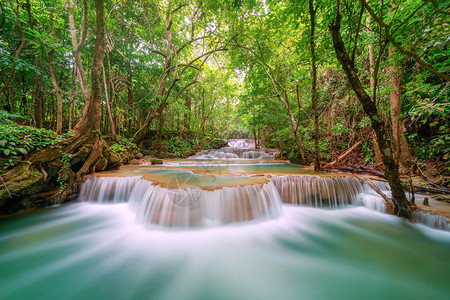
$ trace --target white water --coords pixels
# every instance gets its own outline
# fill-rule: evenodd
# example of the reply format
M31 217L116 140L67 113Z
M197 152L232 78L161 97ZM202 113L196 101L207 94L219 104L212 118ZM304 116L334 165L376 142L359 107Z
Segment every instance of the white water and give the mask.
M204 230L168 231L145 227L135 223L133 214L125 203L112 205L85 203L77 203L4 219L0 228L0 299L10 300L47 299L91 300L106 299L110 300L145 299L170 300L245 300L249 299L270 300L276 299L291 300L344 300L353 299L376 300L384 299L407 300L435 300L447 299L450 292L448 281L450 277L450 233L411 224L397 217L372 211L362 207L332 210L285 205L279 218L263 222L217 227Z
M80 193L79 199L87 199L91 200L95 199L96 202L103 203L116 203L127 202L133 189L138 182L142 180L140 176L126 177L105 177L89 176L85 183L83 183Z
M297 176L291 175L281 176L273 175L268 177L271 182L264 184L254 184L240 185L212 190L202 189L202 187L182 188L164 188L139 177L102 177L90 176L83 187L79 198L83 201L103 203L113 203L128 202L130 208L136 215L136 221L139 223L181 228L221 226L225 224L264 220L278 217L282 213L281 202L298 205L335 209L350 206L363 206L376 211L385 212L384 200L373 192L363 181L356 177L345 177Z
M430 213L422 212L424 211L414 212L414 218L416 222L420 223L433 228L436 228L448 231L450 231L450 221L447 217Z
M193 156L189 157L189 159L211 160L234 159L253 159L268 160L272 160L279 151L273 150L267 150L255 149L255 144L254 140L246 139L236 139L234 140L229 140L227 148L226 146L218 150L203 150L197 153Z
M336 208L348 205L353 205L360 206L365 204L362 193L367 191L367 187L362 180L356 177L345 176L333 177L314 176L308 175L304 176L300 175L289 175L281 176L273 175L269 177L276 186L284 202L294 204L318 207L323 207ZM373 200L367 202L371 208L384 212L385 208L381 197L371 197ZM376 201L376 205L372 204Z
M194 227L208 227L234 223L275 218L281 214L281 200L275 187L271 182L264 184L253 184L231 187L225 187L211 191L200 188L172 189L163 188L139 177L103 177L89 176L83 187L79 198L84 201L103 203L113 203L128 202L130 208L136 215L137 223L160 225L160 226L185 228Z
M129 202L131 210L135 212L138 222L146 224L155 224L167 227L179 227L183 228L194 227L206 227L257 220L261 220L278 217L281 212L281 201L275 187L270 182L263 185L257 184L232 187L225 187L212 191L204 190L200 188L168 189L153 185L145 180L141 180L136 186L130 196Z

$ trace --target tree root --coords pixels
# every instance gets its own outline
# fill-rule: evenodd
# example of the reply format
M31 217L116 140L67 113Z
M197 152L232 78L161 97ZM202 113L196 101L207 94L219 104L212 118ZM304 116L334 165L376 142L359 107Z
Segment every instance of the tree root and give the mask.
M103 141L97 132L94 131L89 134L79 134L66 139L31 155L27 161L21 163L3 175L4 185L0 186L0 214L14 212L25 208L34 207L33 205L39 202L39 206L45 205L45 201L42 203L34 198L38 194L44 194L58 189L58 177L60 182L59 201L63 202L73 195L77 193L86 174L113 168L120 166L122 160L120 156L109 148ZM63 156L71 154L70 162L63 163ZM14 197L9 197L10 192ZM81 167L76 165L82 163Z

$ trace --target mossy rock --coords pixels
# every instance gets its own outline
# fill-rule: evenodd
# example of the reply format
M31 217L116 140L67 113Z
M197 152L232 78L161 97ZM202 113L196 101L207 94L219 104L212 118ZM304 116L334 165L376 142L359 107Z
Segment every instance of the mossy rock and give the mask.
M156 158L151 158L151 160L150 160L152 165L154 165L163 164L163 160Z
M104 145L102 153L107 162L105 169L113 169L117 168L121 165L123 161L122 158L119 153L116 152L106 145Z
M135 159L132 159L129 164L134 165L139 165L140 164L139 160Z
M80 150L77 156L82 159L87 159L89 156L92 150L92 146L83 146Z

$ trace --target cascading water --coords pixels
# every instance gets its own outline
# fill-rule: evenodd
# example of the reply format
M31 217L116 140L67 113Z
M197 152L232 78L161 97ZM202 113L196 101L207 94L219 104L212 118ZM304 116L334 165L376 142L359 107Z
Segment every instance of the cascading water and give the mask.
M288 175L284 176L271 176L271 180L280 192L283 202L293 204L298 204L319 207L327 206L328 207L335 208L343 205L355 203L357 195L363 190L363 185L356 178L350 177L335 178L331 177L307 176L295 176Z
M255 143L253 140L245 139L237 139L228 141L228 146L222 148L218 150L203 150L193 156L189 157L189 159L210 160L235 159L241 159L264 160L273 160L278 153L278 151L269 149L267 150L255 149Z
M201 188L177 188L173 189L161 187L138 177L102 177L90 176L84 185L80 197L82 201L105 203L114 202L128 202L131 210L136 214L136 219L139 223L160 225L166 227L188 228L193 227L208 227L257 220L261 220L278 217L281 212L281 200L275 186L270 182L263 184L249 184L241 186L228 187L212 190L205 190Z
M417 225L384 213L384 200L356 176L319 175L305 168L287 164L249 162L230 164L189 161L188 165L123 167L120 171L105 172L89 177L83 186L79 197L86 202L68 204L0 219L0 271L0 299L85 299L232 300L255 299L267 300L390 299L447 299L449 294L450 263L447 256L450 251L450 233ZM416 214L416 220L448 230L448 220L438 215ZM251 141L233 141L232 146L251 147ZM374 183L377 187L389 194L386 183ZM247 151L258 151L241 148L241 156ZM186 230L192 228L204 230Z
M414 218L416 222L434 228L442 229L443 230L450 231L450 221L447 217L430 213L429 213L422 211L416 211L418 212L414 212Z
M129 177L105 177L89 176L85 183L83 184L81 189L79 198L84 201L93 201L101 203L117 203L126 202L135 186L141 179L137 176Z

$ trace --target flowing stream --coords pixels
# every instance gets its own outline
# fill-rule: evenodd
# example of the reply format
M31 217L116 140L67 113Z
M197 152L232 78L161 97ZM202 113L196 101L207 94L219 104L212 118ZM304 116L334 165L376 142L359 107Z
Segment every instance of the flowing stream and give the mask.
M358 177L347 174L314 174L310 169L282 163L228 163L214 159L212 163L180 162L159 167L149 166L125 167L118 171L100 173L87 179L80 194L81 202L62 205L0 219L0 299L193 299L197 300L234 299L446 299L450 293L450 232L412 223L385 213L384 200ZM448 230L448 220L434 221L425 216L429 225ZM244 142L236 141L235 146L252 147ZM382 190L389 188L381 182L374 182Z

